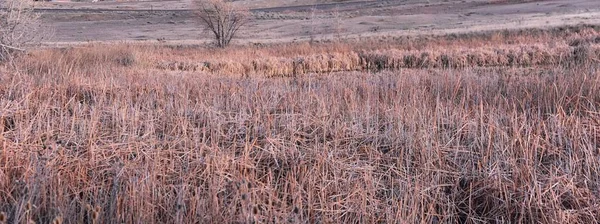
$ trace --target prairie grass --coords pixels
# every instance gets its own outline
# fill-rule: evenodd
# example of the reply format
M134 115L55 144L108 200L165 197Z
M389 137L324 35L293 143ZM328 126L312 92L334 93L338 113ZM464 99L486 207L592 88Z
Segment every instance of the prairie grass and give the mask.
M578 26L574 27L563 27L546 30L524 30L493 32L474 34L451 34L443 36L397 37L382 37L374 39L348 40L337 42L311 44L306 42L266 45L246 46L224 49L205 48L190 46L176 46L121 44L110 45L96 44L60 49L50 49L34 52L17 64L35 72L50 70L61 73L72 72L77 69L88 70L104 69L117 66L129 67L133 72L143 70L155 70L181 72L206 72L221 75L275 77L290 77L313 73L326 73L346 71L370 71L393 70L412 68L426 69L431 68L458 68L481 67L578 66L583 63L600 61L600 35L599 28L594 26ZM71 69L67 71L58 71L61 69Z
M75 223L442 223L600 223L600 77L597 64L589 50L597 47L591 43L569 47L570 54L544 67L534 63L518 66L483 66L407 68L376 71L349 71L299 74L293 77L274 78L258 73L244 77L234 73L203 71L172 72L156 69L152 59L175 57L164 47L118 45L99 47L95 46L35 52L14 67L3 69L0 76L0 222ZM236 51L248 52L251 47L215 52L217 58ZM573 67L573 49L586 46ZM244 63L242 58L232 55L230 63ZM557 37L557 42L570 42ZM272 55L285 53L273 50Z

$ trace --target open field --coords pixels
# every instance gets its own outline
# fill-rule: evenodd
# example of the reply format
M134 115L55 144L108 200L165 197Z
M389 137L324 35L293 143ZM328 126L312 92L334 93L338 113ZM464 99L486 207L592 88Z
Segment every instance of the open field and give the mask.
M588 0L241 0L231 3L251 10L251 20L230 48L217 48L207 43L212 40L193 14L190 0L178 1L35 2L44 27L53 29L55 34L36 49L1 39L0 66L0 224L17 223L422 223L600 223L600 1ZM14 13L2 18L23 18Z
M544 1L470 0L427 0L326 1L256 0L234 1L234 3L251 9L253 13L253 22L242 31L241 38L237 43L265 43L360 37L460 33L507 29L552 27L565 25L600 24L600 1L592 0L548 0ZM202 31L197 20L192 14L190 1L134 1L132 2L62 2L40 3L37 7L43 9L46 26L55 28L55 37L48 43L68 44L92 41L146 41L155 42L159 39L168 43L187 44L205 43L208 39L207 33Z
M316 43L286 43L238 46L226 49L148 44L94 44L35 50L3 66L0 75L0 222L73 223L594 223L600 222L600 43L600 29L594 25L557 28L410 37L378 37Z

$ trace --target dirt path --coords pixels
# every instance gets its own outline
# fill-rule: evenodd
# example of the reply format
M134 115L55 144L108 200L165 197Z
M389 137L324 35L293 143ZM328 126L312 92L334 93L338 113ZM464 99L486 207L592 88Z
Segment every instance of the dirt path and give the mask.
M430 0L426 3L418 0L389 0L332 2L315 0L298 2L291 0L268 1L264 0L246 0L235 2L252 10L255 19L242 31L242 38L237 43L275 42L342 37L351 38L373 36L434 34L502 29L584 24L600 24L600 1L592 0L552 0L523 3L492 3L488 0ZM55 29L55 37L49 42L63 44L78 43L90 41L163 41L177 43L202 43L210 40L208 34L201 29L190 8L190 0L182 1L113 2L77 3L60 2L39 4L46 26Z

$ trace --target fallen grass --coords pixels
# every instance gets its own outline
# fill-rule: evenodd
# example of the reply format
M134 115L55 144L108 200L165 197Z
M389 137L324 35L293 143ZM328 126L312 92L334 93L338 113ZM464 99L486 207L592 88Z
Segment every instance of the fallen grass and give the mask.
M146 60L166 52L132 46L129 50L120 46L47 51L31 55L55 60L22 61L17 68L5 69L0 76L0 219L10 224L31 221L44 224L58 219L66 223L191 223L238 222L408 223L596 223L600 221L600 146L600 75L590 54L582 54L577 66L525 66L406 69L376 73L356 72L299 75L291 78L268 78L260 74L246 78L209 72L166 72L155 68ZM556 63L570 64L573 59L568 55Z

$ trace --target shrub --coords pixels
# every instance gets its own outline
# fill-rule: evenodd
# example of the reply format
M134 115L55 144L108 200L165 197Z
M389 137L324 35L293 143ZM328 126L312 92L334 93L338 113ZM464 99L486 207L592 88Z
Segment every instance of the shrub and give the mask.
M247 23L248 14L248 10L233 7L230 3L223 0L195 0L195 4L197 8L197 14L205 28L212 32L217 46L223 48L229 45L231 41L236 35L240 28Z
M31 1L21 0L6 0L1 2L0 3L0 8L4 8L0 12L0 61L5 61L11 59L16 53L24 51L23 47L29 44L39 43L46 36L42 34L42 27L40 21L40 15L34 12Z

